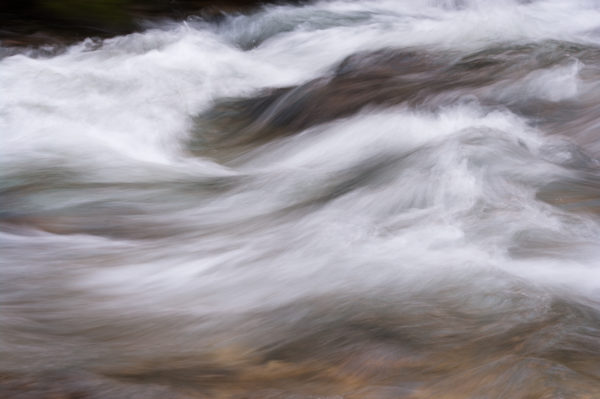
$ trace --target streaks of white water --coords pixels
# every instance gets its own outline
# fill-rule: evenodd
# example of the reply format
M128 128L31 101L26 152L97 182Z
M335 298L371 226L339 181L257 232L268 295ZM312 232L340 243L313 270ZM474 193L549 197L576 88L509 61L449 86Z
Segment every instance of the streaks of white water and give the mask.
M520 43L547 39L589 41L600 20L600 11L588 3L557 1L518 3L469 2L463 7L451 7L453 2L359 1L318 2L301 8L269 6L256 15L232 17L221 26L193 22L104 41L99 47L86 41L53 58L37 58L19 55L0 60L0 133L2 137L1 174L12 175L34 168L43 173L52 166L79 172L42 192L24 189L20 201L34 204L31 229L3 234L2 278L14 284L1 297L23 313L39 316L52 309L51 332L66 335L97 327L100 342L108 341L102 328L125 335L126 328L110 330L117 321L127 326L128 317L184 315L180 348L202 347L206 325L226 325L234 316L328 295L384 296L408 305L412 294L445 292L449 301L466 295L475 308L483 291L501 291L509 274L550 291L562 287L570 294L597 298L599 286L597 249L600 226L593 216L572 215L535 198L537 188L558 178L576 178L578 173L540 157L540 146L552 141L506 110L489 111L473 103L423 113L400 108L378 111L369 110L257 148L232 168L186 157L180 146L191 129L193 116L222 97L251 95L259 89L296 84L315 78L352 53L386 47L424 46L431 51L465 52L501 43ZM35 231L35 224L57 216L50 211L66 209L56 223L69 225L68 211L105 209L99 219L133 224L142 221L182 229L153 240L102 238L83 233L64 235ZM553 102L577 96L581 88L578 64L528 74L518 91ZM118 342L135 348L174 335L168 322L155 330L137 327L147 341L132 333ZM200 191L208 177L237 178L236 183L224 191ZM528 234L540 239L542 250L518 238ZM110 187L125 182L148 182L148 187ZM120 207L136 211L124 215L113 210ZM19 328L13 328L10 339L20 339ZM190 184L178 191L167 183ZM19 201L10 212L24 212ZM11 322L28 324L28 319L13 318Z
M556 1L520 4L508 2L472 2L462 7L439 7L438 2L379 1L357 2L320 2L306 7L269 7L254 16L234 17L218 30L207 24L184 24L165 30L158 29L108 40L97 48L88 42L73 47L65 54L48 59L34 59L18 55L1 60L0 68L2 131L7 147L23 153L27 146L73 148L101 146L134 158L166 163L178 153L177 138L181 138L189 127L189 118L217 97L246 95L259 88L295 84L314 77L345 57L357 51L389 47L425 46L429 48L465 50L497 43L549 39L586 40L586 32L598 27L600 10L577 3ZM253 35L265 37L256 49L245 51L235 47L235 41ZM556 94L546 93L555 99Z

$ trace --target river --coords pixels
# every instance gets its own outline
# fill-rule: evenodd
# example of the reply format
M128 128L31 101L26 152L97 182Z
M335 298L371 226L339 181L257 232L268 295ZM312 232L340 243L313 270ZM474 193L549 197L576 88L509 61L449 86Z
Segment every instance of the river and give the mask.
M600 2L588 0L488 1L335 0L296 5L271 5L247 14L228 14L217 20L191 16L184 21L155 23L142 32L105 39L90 38L74 44L0 49L0 396L7 398L257 398L437 399L478 398L600 398Z

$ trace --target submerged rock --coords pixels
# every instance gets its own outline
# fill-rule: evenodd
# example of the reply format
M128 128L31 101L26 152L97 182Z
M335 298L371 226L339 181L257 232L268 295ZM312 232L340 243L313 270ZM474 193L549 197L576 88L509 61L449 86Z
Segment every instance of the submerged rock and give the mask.
M191 143L192 151L206 152L211 150L246 146L267 141L276 137L290 135L314 126L352 115L364 109L390 107L400 105L422 110L434 110L457 103L473 100L485 106L506 107L517 114L534 118L541 122L560 126L577 117L573 101L567 98L543 98L526 84L537 78L534 71L544 71L548 68L565 67L575 56L591 64L600 60L600 50L595 48L586 49L566 42L548 41L524 45L510 46L503 45L461 56L450 53L434 52L424 49L389 49L361 52L349 56L332 69L330 73L297 86L272 88L258 93L254 97L217 100L215 106L197 117L197 131Z

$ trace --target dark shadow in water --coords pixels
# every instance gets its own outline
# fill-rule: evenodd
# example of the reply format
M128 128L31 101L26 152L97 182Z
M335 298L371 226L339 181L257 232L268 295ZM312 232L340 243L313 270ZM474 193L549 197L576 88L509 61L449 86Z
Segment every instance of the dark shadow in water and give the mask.
M484 50L465 56L459 56L449 53L433 53L422 49L404 50L389 49L355 54L345 59L328 75L295 87L277 88L262 92L251 98L218 100L213 108L198 116L196 131L190 145L191 151L208 156L215 154L226 159L254 145L280 136L289 135L316 125L352 115L364 108L404 105L426 111L474 98L484 106L503 107L531 119L533 123L544 125L554 132L584 114L600 116L600 110L575 100L552 101L516 95L501 99L497 93L509 83L519 81L532 72L554 67L567 65L575 59L585 64L594 65L600 63L600 49L566 42L547 41L540 43L517 46L502 46Z

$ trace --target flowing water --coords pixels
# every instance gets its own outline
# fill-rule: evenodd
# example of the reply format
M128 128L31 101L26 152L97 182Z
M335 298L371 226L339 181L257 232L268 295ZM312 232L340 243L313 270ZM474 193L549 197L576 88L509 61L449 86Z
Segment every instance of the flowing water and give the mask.
M161 23L139 33L102 40L91 39L69 46L0 50L0 280L0 396L4 398L541 398L600 398L600 4L596 1L446 1L376 0L370 1L323 1L296 6L266 6L251 14Z

